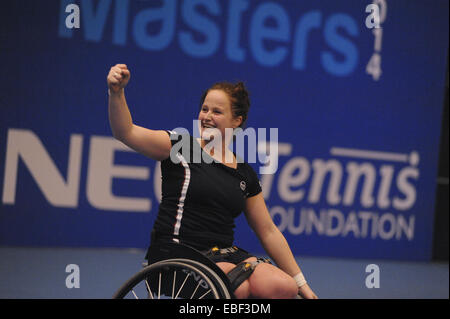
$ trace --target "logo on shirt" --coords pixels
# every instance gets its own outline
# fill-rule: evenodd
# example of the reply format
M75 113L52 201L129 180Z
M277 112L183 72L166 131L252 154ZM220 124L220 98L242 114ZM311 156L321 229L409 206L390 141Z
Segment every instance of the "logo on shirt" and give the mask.
M242 191L245 191L246 187L246 185L245 181L241 181L240 183L240 187Z

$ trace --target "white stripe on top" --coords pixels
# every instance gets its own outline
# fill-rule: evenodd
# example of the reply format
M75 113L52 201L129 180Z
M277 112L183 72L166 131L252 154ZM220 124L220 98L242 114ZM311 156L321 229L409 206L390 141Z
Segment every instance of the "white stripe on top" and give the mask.
M180 161L184 168L184 175L185 175L183 184L179 200L177 206L178 206L175 226L173 235L178 237L181 224L181 222L183 215L184 207L184 203L189 185L190 181L191 172L188 164L184 157L179 153L175 154ZM179 243L179 240L176 238L174 238L173 241Z

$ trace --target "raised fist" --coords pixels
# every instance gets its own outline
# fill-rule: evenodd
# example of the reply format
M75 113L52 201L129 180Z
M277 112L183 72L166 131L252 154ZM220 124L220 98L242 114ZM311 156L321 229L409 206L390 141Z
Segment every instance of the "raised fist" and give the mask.
M125 64L116 64L115 66L111 67L110 71L107 77L107 81L108 87L112 92L117 92L125 87L128 83L130 79L130 72Z

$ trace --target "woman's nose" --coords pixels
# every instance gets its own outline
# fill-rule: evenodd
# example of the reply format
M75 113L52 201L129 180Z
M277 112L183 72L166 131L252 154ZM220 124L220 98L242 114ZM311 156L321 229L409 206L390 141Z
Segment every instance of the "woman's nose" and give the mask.
M209 111L205 114L205 119L210 120L212 117L212 113L213 112Z

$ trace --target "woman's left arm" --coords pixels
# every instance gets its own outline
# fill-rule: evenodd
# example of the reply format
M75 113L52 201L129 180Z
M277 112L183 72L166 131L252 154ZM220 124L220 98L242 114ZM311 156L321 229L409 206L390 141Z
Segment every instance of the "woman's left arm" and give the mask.
M245 213L246 218L250 226L256 234L263 247L272 260L273 259L277 266L292 277L300 273L301 271L285 238L273 222L265 203L262 193L260 193L252 197L247 198L246 202ZM304 298L318 298L311 289L308 284L304 284L299 289L300 295Z

